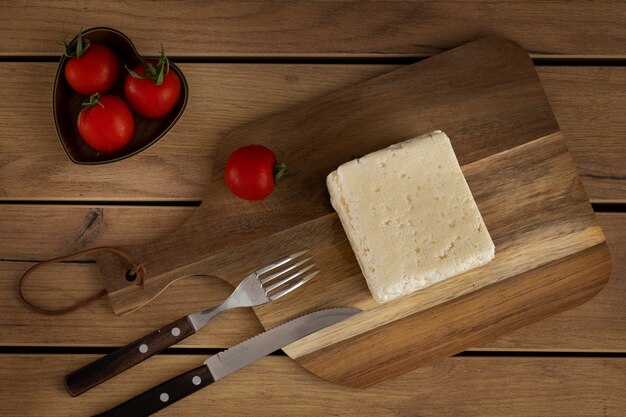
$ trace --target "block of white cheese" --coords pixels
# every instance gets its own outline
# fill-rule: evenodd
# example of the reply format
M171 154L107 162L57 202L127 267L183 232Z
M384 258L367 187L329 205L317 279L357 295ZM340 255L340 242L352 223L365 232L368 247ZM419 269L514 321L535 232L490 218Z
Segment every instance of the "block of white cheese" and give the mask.
M439 130L402 142L341 165L327 177L327 184L333 206L337 212L370 289L377 302L382 303L423 288L482 265L494 258L494 245L462 172L447 135Z

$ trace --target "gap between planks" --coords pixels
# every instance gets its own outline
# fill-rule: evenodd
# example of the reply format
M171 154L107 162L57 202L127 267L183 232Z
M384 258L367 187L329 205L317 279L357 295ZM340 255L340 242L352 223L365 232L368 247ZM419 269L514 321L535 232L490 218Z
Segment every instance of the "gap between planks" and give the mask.
M626 358L626 350L587 350L557 351L528 349L510 350L500 350L491 348L478 348L466 350L450 357L506 357L537 358ZM9 345L0 347L0 356L5 355L63 355L67 354L76 355L105 355L114 352L118 347L89 346L41 345ZM180 346L166 349L156 355L205 355L210 356L223 351L228 348L204 348ZM269 356L287 356L281 349L267 355Z
M287 64L310 65L408 65L430 58L434 55L361 55L357 54L343 55L275 55L271 54L265 55L260 54L256 55L188 56L168 56L171 61L180 64ZM591 66L595 67L614 66L626 66L626 55L551 55L528 53L536 66ZM0 62L25 63L29 62L50 63L58 63L61 56L57 54L45 55L0 55Z
M29 205L56 206L60 205L65 206L113 207L199 207L203 201L194 199L188 200L169 200L161 201L143 200L127 201L89 200L70 200L66 199L60 200L43 200L39 199L35 200L16 200L9 199L5 200L0 200L0 205ZM626 211L626 201L622 202L618 199L615 203L603 201L591 201L594 212L622 212Z

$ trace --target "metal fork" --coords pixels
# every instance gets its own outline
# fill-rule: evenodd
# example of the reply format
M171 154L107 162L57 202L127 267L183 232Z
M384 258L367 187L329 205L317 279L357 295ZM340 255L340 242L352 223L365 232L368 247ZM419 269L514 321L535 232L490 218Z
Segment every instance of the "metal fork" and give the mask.
M185 316L107 355L66 376L65 381L66 390L73 396L79 395L150 357L194 334L207 324L211 320L223 312L236 308L258 306L280 298L300 287L320 272L310 257L303 257L309 251L302 251L277 260L253 272L244 279L224 302L210 308Z
M302 251L280 259L268 265L261 268L247 276L236 288L233 292L223 303L202 311L197 312L187 316L195 332L203 327L212 319L223 312L234 308L258 306L280 298L301 286L320 272L312 269L317 265L309 262L313 258L309 257L292 264L287 265L292 261L305 255L308 251ZM301 276L306 272L310 273L286 286L284 285ZM276 271L270 275L266 274ZM273 291L282 288L278 291Z

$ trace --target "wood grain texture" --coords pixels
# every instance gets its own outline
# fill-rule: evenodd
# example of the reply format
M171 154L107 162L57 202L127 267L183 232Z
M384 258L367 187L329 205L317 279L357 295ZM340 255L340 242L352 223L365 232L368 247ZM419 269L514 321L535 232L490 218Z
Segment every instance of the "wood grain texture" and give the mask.
M449 41L462 42L478 34L499 32L521 41L528 49L535 42L567 49L569 54L592 56L610 54L623 56L622 3L553 2L547 5L501 1L479 6L488 13L477 12L461 2L398 2L385 10L377 5L382 24L372 28L370 19L359 11L371 12L372 3L353 6L347 2L318 6L327 14L301 13L319 7L308 1L271 5L248 2L227 8L244 12L225 16L226 2L213 3L203 18L212 25L199 24L187 10L198 6L186 1L169 16L176 22L164 21L161 13L143 5L81 2L82 12L95 25L106 19L135 30L147 53L154 53L160 45L142 25L146 15L166 28L185 28L173 36L172 47L186 48L180 55L220 55L257 54L266 47L293 51L285 54L376 56L386 54L390 46L400 45L402 55L432 54ZM33 101L8 102L0 113L0 199L197 200L204 196L210 173L210 161L219 128L225 132L260 117L331 90L355 82L353 71L365 79L388 70L381 67L287 66L263 66L221 66L223 79L207 65L190 65L213 83L201 107L214 112L192 115L194 122L173 138L183 138L142 157L141 163L125 165L123 179L115 169L75 171L56 149L41 153L51 145L48 96L50 79L41 63L0 64L34 67L26 84L9 82L2 90L12 96L30 95L20 87L34 84ZM207 394L162 414L167 415L285 415L361 415L373 413L391 415L502 415L504 408L508 415L623 415L626 369L620 359L576 359L565 364L558 359L483 358L478 366L422 367L422 378L407 381L397 389L357 391L335 387L311 377L289 361L277 368L269 357L257 373L244 373L207 405ZM588 193L597 201L626 201L624 134L624 68L545 68L538 70L581 173ZM170 288L164 296L130 318L114 318L106 299L58 324L29 314L16 302L13 281L28 264L0 261L0 296L7 301L0 306L0 340L38 340L45 345L120 345L130 338L164 323L163 317L175 318L192 304L204 306L206 299L228 295L229 286L217 280L185 280ZM58 387L59 376L96 356L6 356L0 357L0 397L7 415L88 415L127 398L138 380L147 389L161 373L180 367L160 380L196 365L198 357L154 358L162 366L148 369L83 401L70 400ZM580 307L512 333L484 346L488 349L574 349L611 350L626 346L626 306L624 220L618 215L599 216L606 233L616 265L612 281L592 301ZM74 32L82 21L74 3L15 2L0 4L0 44L8 47L0 55L56 54L58 35ZM66 225L78 227L72 213L85 217L84 206L75 211L54 207L37 213L52 220L48 225L30 215L23 224L18 210L10 210L5 218L0 206L0 243L19 258L33 258L33 247L38 253L66 251L57 244L55 232L67 237ZM93 265L72 264L53 267L49 277L66 279L72 291L58 292L57 282L34 286L41 301L55 302L56 295L74 297L77 282L95 278L77 289L89 292L101 286ZM184 220L193 209L166 208L168 214L151 218L154 209L136 207L124 212L106 212L115 225L146 228L149 236L165 234L172 221L167 215ZM240 311L200 337L205 346L228 346L261 330L249 311ZM125 242L123 233L107 234L75 243L79 246L107 240ZM81 335L72 335L68 344L65 329L78 322ZM242 392L250 393L240 410L231 404ZM532 54L546 56L556 51L536 48ZM15 239L2 239L5 225ZM415 42L416 37L428 39L428 45ZM199 41L195 46L179 41L188 39ZM34 382L44 381L40 389L33 389ZM41 235L40 229L50 230L53 235ZM340 31L341 22L353 32ZM308 52L318 47L331 52ZM196 132L188 139L185 132L191 129ZM13 15L5 13L14 4ZM381 51L367 49L375 44ZM243 45L244 52L232 52ZM143 239L134 232L132 239Z
M42 260L77 251L81 249L96 246L122 245L130 241L140 244L149 242L159 238L174 230L184 223L196 210L191 207L146 207L142 208L118 206L102 206L98 207L61 205L36 205L2 204L0 208L0 259L9 260Z
M458 353L472 346L581 304L595 295L604 285L611 269L611 263L606 246L601 244L499 282L444 303L360 333L353 330L359 323L353 323L350 329L348 321L340 323L346 328L334 327L324 329L315 339L311 337L303 339L283 349L298 363L308 370L326 380L359 388L365 388L398 376L408 371Z
M626 214L599 213L597 217L606 237L613 261L613 270L612 277L603 289L591 300L583 305L502 336L492 342L481 344L481 349L552 350L551 346L562 341L564 350L569 350L565 346L572 346L577 351L625 351L626 343L626 276L626 220Z
M50 111L52 84L56 65L51 63L16 63L0 62L0 76L8 81L4 87L10 96L20 96L20 101L0 101L0 199L109 200L157 201L168 200L200 200L205 196L211 173L211 163L216 143L224 135L238 127L343 87L363 81L400 67L384 65L281 65L187 64L180 65L189 80L191 97L189 107L181 122L158 144L130 160L100 167L76 166L69 161L58 143ZM586 191L592 201L626 201L626 148L623 144L626 128L626 69L619 67L537 67L539 75L581 175Z
M574 158L586 190L592 200L598 202L626 202L626 146L624 142L626 133L626 67L592 67L588 68L566 67L545 67L539 69L541 80L548 93L548 97L563 132L565 132L567 144Z
M110 26L128 34L142 53L156 53L162 42L169 54L200 56L280 55L365 56L397 55L423 56L449 49L483 36L499 36L511 38L536 55L583 56L624 55L623 45L626 40L622 22L626 19L626 6L618 0L589 3L581 1L523 2L504 0L487 2L473 1L397 1L391 2L353 1L292 1L288 2L218 1L207 3L190 0L161 3L154 7L150 2L119 3L112 0L83 2L79 8L71 1L22 1L4 2L0 16L0 55L60 55L58 43L64 36L73 36L81 27ZM160 27L159 36L154 36L153 27Z
M484 417L505 415L513 417L560 416L582 417L595 416L622 417L626 398L626 358L483 358L461 357L446 359L366 390L356 390L327 383L306 372L287 358L273 356L264 358L162 411L158 416L327 416L331 415L360 417L364 415L408 416L442 416L455 415ZM95 358L91 355L2 355L0 361L3 377L0 381L0 399L3 405L3 413L8 416L40 415L66 417L92 415L105 410L169 378L198 366L206 357L198 355L159 356L78 398L71 398L62 387L63 374Z
M231 279L240 277L271 259L309 247L322 272L305 290L254 310L266 329L304 313L329 306L350 306L364 309L362 313L292 344L285 352L306 368L329 381L364 388L585 302L600 290L610 276L611 264L608 248L527 53L510 41L486 38L371 80L328 95L234 131L222 141L217 154L207 200L183 227L161 240L127 249L150 270L141 291L123 279L127 268L108 255L97 258L113 308L119 314L127 314L140 307L181 276L206 270ZM364 287L362 277L338 221L328 203L325 176L340 163L438 127L447 132L496 247L496 259L485 266L393 302L378 306ZM254 136L256 142L285 152L302 171L281 190L262 202L243 202L232 195L222 182L224 160L234 149L248 142ZM192 238L211 234L221 237L217 240ZM441 327L457 330L442 333Z
M33 313L22 305L17 297L16 288L18 276L30 267L32 263L2 261L0 265L0 339L5 345L70 346L121 346L175 319L180 316L216 303L228 296L232 287L221 280L212 278L184 279L172 286L160 297L135 313L126 317L115 317L108 301L104 298L88 307L60 317L48 317ZM473 346L474 350L602 351L626 352L626 275L626 214L599 214L598 219L605 235L614 261L612 278L597 296L581 306L502 336L492 342ZM67 263L52 266L33 276L26 286L27 294L36 302L51 307L70 304L72 300L81 298L102 288L102 280L94 264ZM180 347L211 348L229 347L258 333L262 329L251 309L241 309L222 315L216 325L206 329L181 343ZM53 237L59 230L49 230L43 243L53 245ZM78 328L77 332L67 332L66 328ZM139 214L146 209L134 208ZM52 212L41 217L54 217ZM139 215L129 218L139 219Z

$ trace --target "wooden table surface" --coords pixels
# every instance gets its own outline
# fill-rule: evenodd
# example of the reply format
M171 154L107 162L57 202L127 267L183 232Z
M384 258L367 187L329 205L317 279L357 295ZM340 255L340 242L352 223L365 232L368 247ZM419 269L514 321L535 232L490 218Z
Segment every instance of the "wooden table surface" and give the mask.
M35 261L93 246L134 244L151 241L177 228L194 212L207 187L216 139L240 125L485 35L505 36L519 42L531 55L609 243L614 262L612 279L600 294L586 304L450 358L363 391L333 385L311 375L282 354L268 357L158 414L164 416L247 415L544 416L626 416L626 140L626 3L615 1L387 1L195 2L117 2L102 0L98 2L16 1L0 3L0 320L0 402L3 416L82 416L102 411L165 379L198 365L206 357L262 330L252 311L234 311L221 317L192 338L79 397L71 399L61 384L64 374L176 318L223 299L232 288L214 277L183 280L141 311L123 318L115 317L106 298L64 317L41 316L28 310L17 300L17 278ZM58 41L92 26L111 26L129 35L141 53L156 54L161 44L188 77L191 94L188 109L182 120L167 137L142 154L112 165L81 166L70 163L56 137L51 114L52 84L60 52ZM67 262L37 274L26 289L34 300L50 306L64 305L103 286L93 262Z

